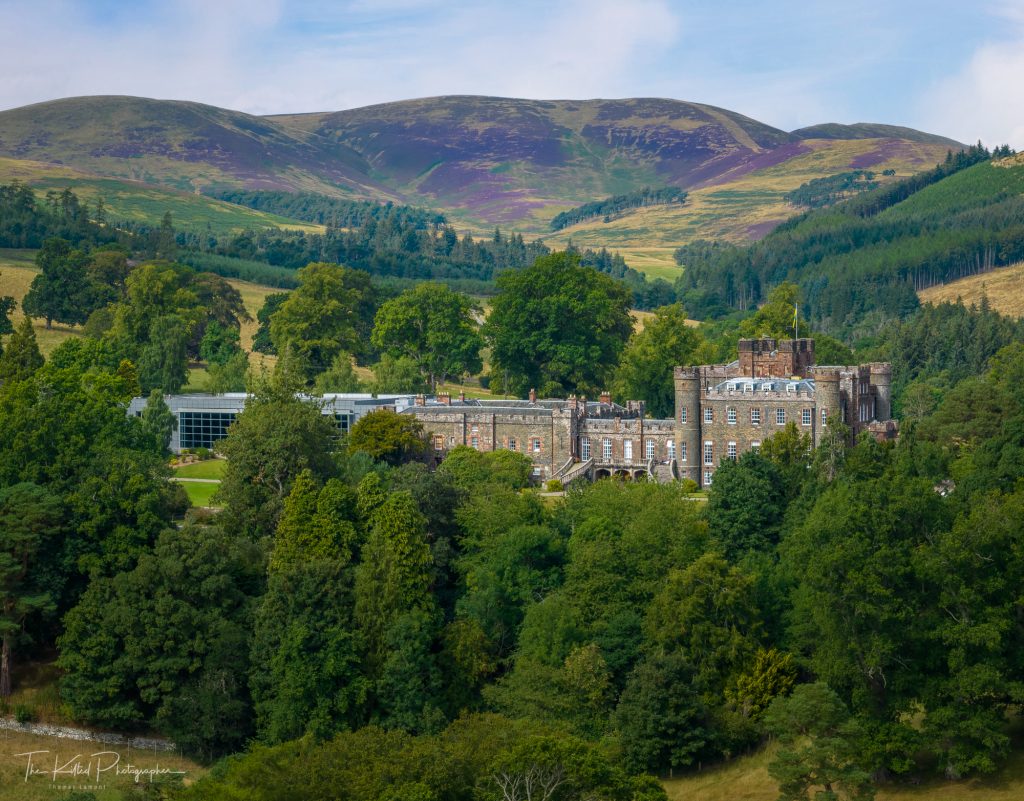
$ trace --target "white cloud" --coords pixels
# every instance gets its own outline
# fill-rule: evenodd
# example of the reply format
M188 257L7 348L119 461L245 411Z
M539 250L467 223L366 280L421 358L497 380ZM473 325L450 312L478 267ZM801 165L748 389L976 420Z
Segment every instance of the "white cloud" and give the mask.
M1007 143L1019 150L1024 149L1024 68L1024 8L1006 5L999 8L997 15L1003 35L998 41L989 41L980 45L960 71L939 81L925 93L919 105L919 114L929 127L964 142L982 141L989 147Z

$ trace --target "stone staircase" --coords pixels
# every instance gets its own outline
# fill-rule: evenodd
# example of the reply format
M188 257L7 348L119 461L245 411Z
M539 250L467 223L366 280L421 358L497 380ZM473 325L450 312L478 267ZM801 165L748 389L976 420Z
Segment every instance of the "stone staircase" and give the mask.
M592 458L577 464L567 465L557 472L555 477L562 482L563 487L567 487L572 482L581 478L590 478L591 472L596 461Z
M666 464L661 463L654 465L652 473L653 479L659 483L669 483L678 479L675 462L673 459L670 463Z

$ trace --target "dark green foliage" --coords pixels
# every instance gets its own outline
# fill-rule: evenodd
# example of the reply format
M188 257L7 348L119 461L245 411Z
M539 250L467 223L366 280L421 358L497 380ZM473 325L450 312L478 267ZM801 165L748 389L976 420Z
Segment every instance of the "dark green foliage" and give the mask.
M381 460L393 465L421 457L426 451L427 447L422 424L412 415L399 414L386 409L371 412L361 417L351 429L348 440L350 450L364 453L376 460Z
M276 350L270 335L270 320L272 316L281 306L288 297L288 293L274 293L267 296L261 309L257 313L257 319L259 326L253 340L253 350L262 353L276 355Z
M54 321L69 324L84 323L93 309L93 292L86 270L88 255L82 251L73 249L67 241L59 239L48 239L37 254L35 261L41 272L33 280L32 284L22 303L23 309L28 316L44 318L48 329Z
M228 466L216 497L227 506L223 516L225 525L234 532L243 532L252 537L268 536L276 527L284 502L297 476L304 470L309 470L315 479L324 479L335 471L335 463L330 453L335 437L335 429L316 406L297 398L290 392L263 386L250 400L218 447L228 460Z
M668 204L684 204L688 193L677 187L667 187L656 189L646 187L629 193L613 196L602 200L584 204L573 209L558 214L551 220L551 230L556 231L596 217L610 218L616 216L629 209Z
M16 306L16 302L12 296L0 296L0 336L12 333L15 329L10 319L10 315L14 310ZM0 353L2 353L2 344L0 344Z
M874 173L867 170L854 170L808 181L796 189L785 194L784 199L793 204L810 208L819 208L832 205L859 193L877 188L879 184L874 178Z
M748 452L737 461L726 461L716 470L708 501L707 514L710 529L716 543L728 558L735 560L749 551L769 551L776 546L786 504L782 479L776 465L757 452Z
M679 652L660 656L653 656L640 663L630 675L615 712L614 721L622 742L626 766L635 771L666 772L671 768L687 767L693 764L708 750L712 736L704 707L694 683L695 675L693 668Z
M371 221L380 221L389 217L399 224L409 225L421 230L433 225L446 223L444 216L427 209L361 200L346 200L313 193L240 190L234 189L214 193L214 196L231 203L282 216L337 228L357 228Z
M405 356L416 362L431 391L435 390L438 382L446 382L449 376L459 377L477 373L483 368L480 353L484 343L473 315L479 310L468 297L460 295L440 284L424 283L383 304L376 314L372 338L374 346L395 357Z
M24 317L14 332L8 339L5 347L0 353L0 383L21 381L28 378L43 365L44 360L39 350L32 324L28 317Z
M36 200L34 190L17 180L8 185L0 185L0 248L39 248L48 239L57 238L76 243L99 243L116 241L124 236L110 227L103 227L90 220L89 209L68 188L59 193L50 192L42 203Z
M158 389L153 389L149 396L141 418L143 426L149 434L153 437L159 452L167 452L174 432L177 427L177 417L171 412L164 399L163 393Z
M27 618L54 611L58 588L51 585L55 577L46 570L45 553L62 534L60 502L44 488L30 483L20 483L0 490L0 698L7 699L11 696L11 672L13 664L13 653L20 640L29 639L24 625Z
M654 418L671 418L675 412L673 367L697 363L699 350L703 343L703 337L699 330L687 324L686 312L679 303L657 309L654 319L646 321L642 332L633 334L622 354L614 382L615 393L620 401L641 399L646 401L646 414Z
M532 461L522 453L506 450L485 452L463 445L459 445L449 451L439 469L442 474L450 477L455 485L468 492L489 485L498 485L518 490L529 486L532 473Z
M632 330L628 293L609 278L579 265L576 258L565 253L539 259L528 269L503 274L498 282L500 293L494 300L484 329L492 348L492 376L500 379L506 390L522 396L533 387L543 396L563 396L571 392L595 394L604 388Z
M886 317L904 317L918 306L914 290L1024 259L1024 233L1020 167L996 167L988 162L990 152L979 146L951 157L936 169L880 187L829 208L817 210L783 224L760 242L745 248L697 243L678 249L676 259L685 269L676 288L680 298L695 315L721 314L727 309L751 309L765 299L774 286L787 280L801 285L807 318L825 331L847 332L871 311Z
M252 598L259 593L262 562L255 546L210 527L192 526L162 534L153 552L142 556L134 569L110 578L94 580L65 620L65 630L60 639L63 696L79 720L106 726L135 726L152 718L185 749L207 758L236 749L244 742L251 722L246 681Z
M799 685L790 697L776 699L765 715L769 729L779 737L783 745L768 768L770 774L779 784L779 801L803 801L813 799L824 801L871 801L875 793L869 774L859 762L858 755L862 747L863 734L838 696L824 683Z

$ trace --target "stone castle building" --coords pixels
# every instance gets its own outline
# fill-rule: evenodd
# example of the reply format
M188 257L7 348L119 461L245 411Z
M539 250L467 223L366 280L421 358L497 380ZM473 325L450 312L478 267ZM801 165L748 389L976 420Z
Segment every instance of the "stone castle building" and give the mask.
M813 339L777 340L766 338L739 340L738 359L728 364L675 368L675 411L673 419L648 419L643 400L627 401L625 406L613 402L607 393L594 400L572 396L567 399L537 399L533 391L527 400L470 399L442 394L431 396L326 395L320 401L322 410L344 432L367 412L382 408L413 415L422 422L438 462L455 446L463 445L486 451L505 449L520 452L531 458L535 480L561 479L562 483L613 476L666 481L689 478L704 487L711 485L716 468L726 459L736 459L791 423L818 445L830 421L841 420L856 435L868 430L881 439L897 435L890 404L891 365L878 363L855 366L816 366ZM223 435L247 401L245 393L223 395L178 395L165 398L179 424L171 444L172 450L210 446ZM128 413L140 415L147 399L136 398Z
M644 476L663 481L688 478L705 487L712 484L715 471L724 459L735 459L792 422L818 446L830 420L842 420L855 436L868 429L883 439L897 435L890 404L891 366L879 363L856 366L816 366L813 339L781 340L764 338L739 340L739 358L730 364L675 368L675 414L673 419L646 418L644 401L628 401L625 406L613 403L607 394L594 401L572 396L565 400L538 400L532 392L529 400L476 400L439 395L433 398L418 397L402 413L415 415L424 425L439 460L454 446L465 445L487 451L505 448L526 454L533 463L537 480L557 478L565 483L583 477L594 479L613 475L632 478Z

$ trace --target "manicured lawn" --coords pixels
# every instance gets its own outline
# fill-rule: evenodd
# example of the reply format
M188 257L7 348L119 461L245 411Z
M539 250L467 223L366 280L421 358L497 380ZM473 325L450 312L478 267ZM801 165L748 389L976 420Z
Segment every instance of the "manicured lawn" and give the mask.
M220 459L211 459L174 468L174 476L182 478L217 479L222 478L227 464L226 460Z
M211 503L211 499L219 487L219 483L180 482L184 489L192 506L199 507L209 507L220 508Z

